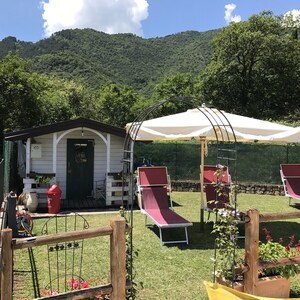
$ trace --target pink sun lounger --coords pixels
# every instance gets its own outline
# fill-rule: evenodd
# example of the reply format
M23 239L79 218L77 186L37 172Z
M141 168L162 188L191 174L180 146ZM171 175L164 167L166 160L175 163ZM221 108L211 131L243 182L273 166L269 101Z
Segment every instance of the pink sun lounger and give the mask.
M291 205L291 199L300 200L300 164L281 164L280 166L280 170L281 178L283 183L284 191L286 196L289 197L289 205Z
M160 239L161 245L175 243L184 243L188 244L188 236L187 227L192 226L193 224L177 214L174 210L170 208L169 202L172 208L172 201L169 195L171 189L168 175L166 167L140 167L138 170L138 183L140 191L142 195L142 204L141 211L144 215L145 213L146 221L148 216L159 229ZM179 226L185 229L185 238L171 241L163 241L162 229L173 228L178 228Z

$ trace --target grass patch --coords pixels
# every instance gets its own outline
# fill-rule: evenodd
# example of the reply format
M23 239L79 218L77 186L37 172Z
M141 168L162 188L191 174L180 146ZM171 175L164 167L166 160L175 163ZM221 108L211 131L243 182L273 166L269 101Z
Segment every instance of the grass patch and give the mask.
M208 300L203 284L204 280L210 281L212 280L214 247L214 236L210 234L213 222L206 222L204 234L200 232L200 193L173 192L173 198L175 211L187 219L194 223L193 227L188 228L190 245L182 245L160 246L158 230L154 228L144 228L144 216L138 212L134 212L134 222L133 239L135 250L138 250L138 256L134 261L134 268L136 272L136 280L138 290L137 299L145 300L154 299L166 300L173 299L193 299ZM100 237L84 241L82 278L87 279L93 279L100 278L107 281L109 277L109 237ZM32 277L29 258L27 250L19 250L14 253L15 286L14 299L34 299L34 290L32 286ZM249 208L257 208L262 212L281 212L296 211L297 208L289 207L287 197L244 194L238 195L239 209L243 211ZM270 230L274 239L282 236L287 237L294 233L299 240L300 230L300 220L288 220L284 221L272 222L266 224L261 224L261 228L266 227ZM40 246L33 249L38 272L39 288L43 288L48 283L48 263L46 246ZM90 227L105 226L109 224L109 219L119 213L106 213L108 214L89 215L85 217L89 223ZM300 285L299 278L293 277L291 285L293 297L300 297ZM39 235L45 219L35 219L34 224L35 234ZM177 229L165 235L166 239L173 234L177 236L183 234L183 229ZM211 221L215 218L212 214Z

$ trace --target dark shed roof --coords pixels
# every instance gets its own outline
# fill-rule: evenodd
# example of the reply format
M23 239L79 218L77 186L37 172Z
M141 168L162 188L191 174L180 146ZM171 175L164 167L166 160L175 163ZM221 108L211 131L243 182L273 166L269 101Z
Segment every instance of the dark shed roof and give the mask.
M26 139L30 137L34 137L51 133L67 130L74 128L84 127L96 130L100 132L104 132L108 133L122 137L125 137L126 134L125 129L106 124L97 121L84 118L80 118L61 122L54 123L56 124L45 125L33 128L25 129L17 131L5 133L4 136L5 140L15 141L16 140L22 140Z

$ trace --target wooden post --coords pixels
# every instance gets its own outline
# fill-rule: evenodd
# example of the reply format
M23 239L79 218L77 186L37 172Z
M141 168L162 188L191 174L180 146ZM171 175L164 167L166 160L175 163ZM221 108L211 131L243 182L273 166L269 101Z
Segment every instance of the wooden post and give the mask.
M256 295L258 276L258 270L259 248L259 211L256 209L248 209L246 215L249 217L245 219L250 221L245 223L245 263L248 267L248 271L244 275L244 292L249 294Z
M126 294L126 234L125 230L126 228L126 224L125 219L119 216L111 219L110 224L113 230L111 237L110 248L110 261L111 283L113 288L110 300L125 300Z
M12 295L13 277L13 267L12 269L13 263L13 254L11 245L12 241L12 229L8 228L7 229L3 229L1 232L2 246L2 257L1 264L2 262L1 279L1 300L9 300L13 299Z
M1 207L4 200L4 190L3 186L4 178L4 159L3 157L0 161L0 207ZM3 128L2 126L1 128Z
M12 229L12 233L14 238L18 238L19 237L16 219L16 206L17 196L15 193L11 192L7 198L7 226Z

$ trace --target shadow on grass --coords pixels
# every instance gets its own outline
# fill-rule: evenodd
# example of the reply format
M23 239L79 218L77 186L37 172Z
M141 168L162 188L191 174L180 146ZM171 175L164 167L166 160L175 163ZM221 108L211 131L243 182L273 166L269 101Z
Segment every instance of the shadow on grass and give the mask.
M283 245L287 245L290 241L290 237L295 234L295 243L297 244L300 239L300 223L292 221L274 221L272 222L264 222L260 223L260 239L263 243L265 240L265 236L262 230L264 228L265 228L269 231L273 241L278 241L280 237L284 239L284 241Z
M292 203L288 206L295 208L295 209L299 209L300 211L300 203L294 203L296 202Z
M172 206L175 207L182 207L182 205L177 202L173 200L172 201ZM168 206L171 207L171 205Z
M292 289L290 291L290 297L292 298L296 298L300 297L300 291Z
M194 222L192 227L188 227L189 244L181 243L167 244L163 247L176 247L182 250L201 249L205 250L210 249L214 249L215 245L215 235L211 233L213 229L214 222L208 222L204 223L204 230L202 231L200 222ZM259 228L260 240L261 242L265 242L265 236L262 230L263 228L267 228L270 233L272 237L273 241L278 241L280 237L284 239L284 245L287 245L290 241L290 236L295 235L295 244L297 244L300 239L300 223L295 222L291 221L275 221L273 222L266 222L260 223L260 230ZM163 239L165 241L172 241L185 238L184 228L165 228L167 229L162 229ZM245 233L244 230L243 224L239 224L239 231L241 238L239 238L237 244L239 249L243 249L245 241L243 237ZM159 231L157 226L151 226L147 229L152 231L157 237L157 243L160 243L159 236Z
M182 250L193 249L214 249L214 245L215 237L211 232L213 228L213 222L204 223L204 229L202 232L200 222L193 222L193 226L188 227L188 232L189 244L181 243L166 244L164 247L176 247ZM176 240L185 239L185 235L184 228L166 228L162 229L163 241L172 241ZM154 226L147 226L147 229L152 231L157 237L157 243L160 243L159 230L157 226L153 225Z

